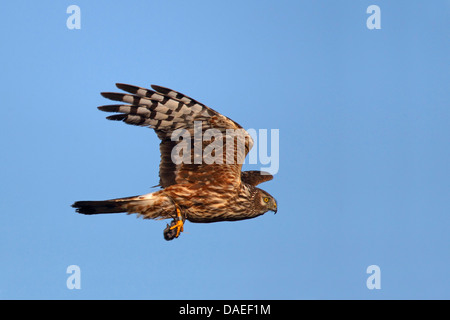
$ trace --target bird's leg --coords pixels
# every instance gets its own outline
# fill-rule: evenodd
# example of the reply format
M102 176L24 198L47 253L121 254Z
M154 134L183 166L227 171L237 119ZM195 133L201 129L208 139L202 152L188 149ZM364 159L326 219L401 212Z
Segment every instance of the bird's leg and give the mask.
M175 238L178 238L180 234L180 232L183 232L184 220L184 219L178 206L178 205L175 204L176 209L176 213L177 215L173 222L175 222L175 224L170 227L169 230L177 229L176 230Z
M187 220L186 219L181 213L181 211L177 204L173 201L172 202L175 207L176 212L177 216L173 218L173 219L170 223L164 230L164 239L165 239L169 241L179 237L181 232L183 232L184 220Z
M179 207L172 198L169 197L169 198L174 206L175 207L176 215L171 222L170 225L168 223L163 233L164 235L164 239L169 241L179 237L180 233L183 232L184 226L184 222L186 218L183 216Z

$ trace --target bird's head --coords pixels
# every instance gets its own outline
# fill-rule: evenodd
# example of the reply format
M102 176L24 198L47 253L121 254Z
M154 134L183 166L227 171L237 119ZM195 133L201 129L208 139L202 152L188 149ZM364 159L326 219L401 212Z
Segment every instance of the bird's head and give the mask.
M276 215L277 211L277 202L274 197L265 191L257 188L258 190L255 200L259 205L259 207L264 211L262 212L273 211Z

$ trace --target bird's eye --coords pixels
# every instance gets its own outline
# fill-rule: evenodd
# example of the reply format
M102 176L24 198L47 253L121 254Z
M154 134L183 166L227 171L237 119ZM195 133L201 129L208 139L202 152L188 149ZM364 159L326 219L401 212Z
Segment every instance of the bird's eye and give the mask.
M269 202L269 198L268 197L264 197L263 200L266 204L267 203Z

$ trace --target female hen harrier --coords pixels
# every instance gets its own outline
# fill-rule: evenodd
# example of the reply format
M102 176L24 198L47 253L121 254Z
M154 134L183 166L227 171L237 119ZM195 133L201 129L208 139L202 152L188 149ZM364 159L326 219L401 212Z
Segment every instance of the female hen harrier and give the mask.
M153 128L161 141L160 146L161 158L159 172L161 190L144 195L100 201L77 201L72 206L80 213L89 215L121 212L136 213L146 219L161 219L174 218L164 231L164 239L171 240L178 237L182 231L185 220L207 223L211 222L240 220L253 218L263 214L270 210L277 213L277 202L270 194L256 187L260 183L271 180L273 175L259 171L241 171L243 161L253 144L252 138L239 124L197 101L183 94L164 87L151 85L155 91L125 84L116 84L117 87L131 94L104 92L102 96L111 100L125 102L126 104L98 106L101 111L120 113L106 118L110 120L119 120L129 124Z

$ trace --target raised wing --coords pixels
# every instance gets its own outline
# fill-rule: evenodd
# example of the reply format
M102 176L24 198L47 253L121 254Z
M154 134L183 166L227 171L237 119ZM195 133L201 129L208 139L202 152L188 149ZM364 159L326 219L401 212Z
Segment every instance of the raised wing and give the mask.
M239 124L197 101L183 94L161 86L152 85L153 90L125 84L117 83L116 87L132 94L105 92L101 94L106 98L127 103L116 105L108 105L97 107L102 111L120 113L116 115L108 116L107 119L122 121L129 124L153 128L161 140L160 148L161 158L159 175L160 179L160 185L164 188L177 183L194 183L198 185L209 184L231 184L236 187L241 181L241 170L243 161L253 144L252 138Z

